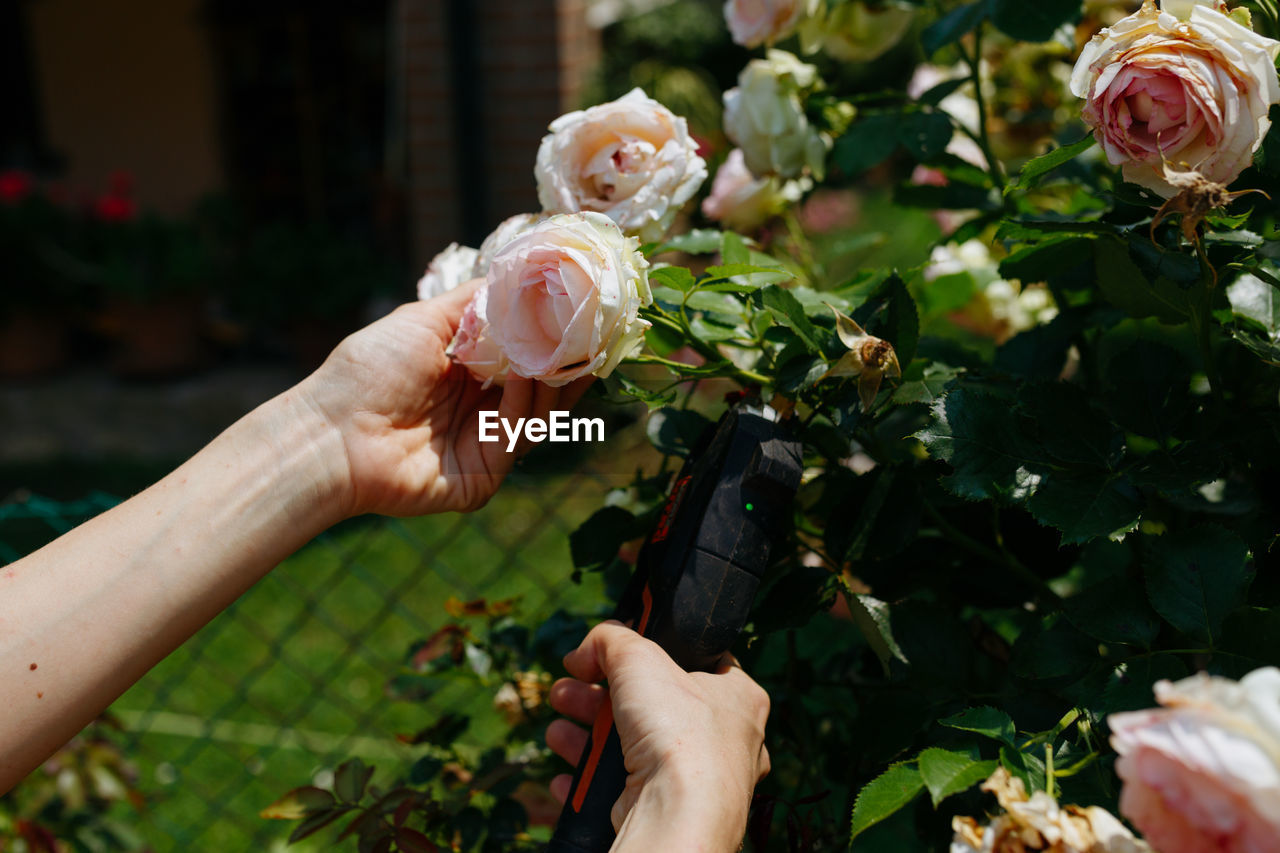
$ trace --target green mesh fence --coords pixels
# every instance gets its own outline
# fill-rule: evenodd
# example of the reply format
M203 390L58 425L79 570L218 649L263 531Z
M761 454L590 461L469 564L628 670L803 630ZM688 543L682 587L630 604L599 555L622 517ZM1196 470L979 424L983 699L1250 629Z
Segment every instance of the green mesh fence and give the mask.
M520 598L520 610L531 623L561 607L592 608L604 601L598 578L571 584L568 533L599 506L606 488L621 481L616 468L604 477L587 464L571 475L514 475L483 511L412 519L360 518L333 529L288 559L126 693L109 710L122 727L115 738L138 771L137 787L145 797L141 811L126 808L122 817L153 850L282 850L290 825L258 818L258 812L288 789L326 779L340 760L357 755L389 776L406 770L409 750L394 735L419 730L447 710L480 718L492 713L492 697L476 686L455 684L416 704L390 700L384 684L400 670L407 648L451 620L442 606L448 598ZM10 562L118 502L111 496L97 491L77 500L59 502L20 492L0 502L0 564ZM313 850L304 841L290 850Z

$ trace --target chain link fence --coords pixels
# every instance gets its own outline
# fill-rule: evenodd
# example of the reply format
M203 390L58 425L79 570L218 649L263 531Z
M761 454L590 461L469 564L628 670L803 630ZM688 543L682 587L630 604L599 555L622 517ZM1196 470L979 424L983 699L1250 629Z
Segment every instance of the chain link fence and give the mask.
M410 750L395 735L418 730L447 711L482 714L493 698L474 684L450 684L423 702L397 702L385 696L385 684L403 668L408 647L451 621L443 605L450 599L517 599L520 613L533 623L562 607L584 611L602 608L605 598L597 576L573 584L567 534L598 507L607 489L625 482L617 461L617 441L611 436L611 458L604 464L580 461L575 472L515 473L484 510L414 519L359 518L332 529L289 558L127 692L108 711L120 727L114 739L137 770L142 801L124 817L152 850L282 850L290 826L258 817L259 811L293 786L328 783L335 764L357 755L391 777L407 770ZM112 495L94 491L77 500L56 501L19 491L0 502L0 564L10 562L118 502ZM627 446L637 450L645 438L637 434ZM306 841L289 849L309 850Z

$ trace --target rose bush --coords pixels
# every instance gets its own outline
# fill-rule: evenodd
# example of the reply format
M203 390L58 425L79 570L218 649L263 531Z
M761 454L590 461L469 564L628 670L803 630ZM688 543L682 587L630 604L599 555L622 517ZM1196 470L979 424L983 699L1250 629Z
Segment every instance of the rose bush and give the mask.
M739 82L725 97L724 136L740 149L750 180L722 139L707 142L726 163L698 211L691 196L677 232L638 248L598 214L546 220L498 249L453 352L494 344L485 364L558 382L595 371L605 400L632 401L660 460L619 484L570 537L571 579L598 573L611 590L625 582L642 539L658 520L678 461L731 402L773 409L803 443L806 474L736 655L773 697L768 743L774 771L758 788L744 849L806 851L1149 850L1116 816L1128 817L1156 849L1244 849L1275 840L1277 666L1280 662L1280 454L1280 264L1280 136L1266 124L1280 16L1268 1L1232 9L1215 2L1152 4L941 0L914 4L911 40L870 66L773 50L679 77ZM419 695L450 678L471 678L499 699L516 727L479 759L445 719L419 737L422 754L405 788L307 812L314 824L353 809L367 849L396 835L402 810L433 844L466 850L533 849L540 787L554 772L511 698L558 665L528 650L553 636L571 645L598 613L517 618L494 612L486 635L447 607L440 633L418 648L394 684L401 695ZM656 222L671 212L670 194L630 195L630 212ZM758 191L792 177L804 199L771 198L761 221ZM577 177L594 155L570 145L559 167ZM624 144L606 134L596 138L610 163ZM640 122L652 113L647 100L630 99ZM1086 99L1065 90L1074 71Z

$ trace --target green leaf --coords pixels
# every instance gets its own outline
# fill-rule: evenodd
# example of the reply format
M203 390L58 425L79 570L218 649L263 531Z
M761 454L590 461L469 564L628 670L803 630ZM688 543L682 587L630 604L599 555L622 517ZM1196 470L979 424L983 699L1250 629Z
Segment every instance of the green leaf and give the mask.
M653 444L661 453L683 457L687 456L707 428L711 425L711 421L696 411L664 407L651 413L646 424L646 433Z
M989 0L978 0L953 10L926 28L921 35L921 44L926 56L930 56L938 50L957 41L978 26L987 17Z
M745 263L734 263L709 267L706 272L706 277L700 283L700 289L715 292L735 292L744 293L751 292L766 284L777 284L795 279L794 273L777 266L767 266Z
M1045 789L1047 775L1044 761L1040 756L1019 751L1009 747L1000 747L1000 763L1013 775L1022 781L1028 792Z
M949 383L962 372L948 365L936 363L926 363L918 360L905 370L902 382L893 394L892 402L902 405L916 403L931 403L941 397Z
M1222 649L1253 661L1258 665L1275 666L1280 665L1280 608L1248 607L1236 611L1224 622Z
M1000 275L1006 279L1017 280L1027 284L1046 281L1059 273L1091 258L1093 241L1090 237L1070 234L1062 234L1038 243L1022 247L1003 259L999 265Z
M575 568L587 571L595 571L610 565L616 557L620 546L625 542L643 533L637 530L636 517L621 507L604 507L593 514L569 535L569 542L572 561Z
M366 766L360 758L353 758L340 765L335 772L334 781L334 792L339 799L350 802L358 802L363 796L367 785L374 772L375 768L371 766Z
M880 113L870 115L854 123L844 135L836 141L832 155L832 162L850 177L856 176L884 161L893 153L898 143L898 127L901 117L899 113Z
M942 153L952 138L954 131L950 118L943 112L913 112L905 115L898 127L898 140L912 157L921 162L929 162Z
M1062 545L1085 543L1097 537L1109 536L1132 528L1138 519L1143 505L1137 490L1127 477L1118 474L1098 471L1079 470L1067 472L1055 472L1041 481L1028 503L1028 508L1038 521L1061 530Z
M1060 27L1079 18L1081 10L1081 0L1036 0L1032 3L1025 0L991 0L991 18L996 27L1013 38L1031 42L1049 41Z
M1095 244L1095 270L1099 287L1108 301L1134 318L1155 317L1166 323L1184 322L1190 314L1187 291L1165 277L1159 277L1152 283L1132 258L1126 244L1116 239L1098 239Z
M266 808L260 811L259 816L266 819L298 820L311 813L332 807L335 803L334 794L313 786L304 786L292 790Z
M1154 655L1137 657L1118 666L1109 675L1101 697L1091 704L1091 709L1101 714L1122 711L1132 711L1150 708L1155 704L1153 687L1156 682L1162 680L1176 681L1191 674L1186 664L1173 655Z
M931 406L934 421L915 434L934 458L950 463L954 470L943 482L947 489L958 496L973 500L1022 496L1042 458L1019 431L1016 415L1008 401L981 391L961 387L953 389Z
M747 264L750 260L750 251L742 237L733 231L725 231L722 235L720 248L722 263L727 264Z
M1201 279L1200 261L1195 255L1184 252L1167 250L1145 239L1139 238L1130 240L1128 244L1130 257L1141 270L1149 282L1158 282L1162 279L1166 279L1184 290L1198 284Z
M901 365L907 365L914 359L919 339L919 316L916 304L902 279L895 274L846 294L852 297L859 297L862 301L851 315L868 333L887 340L893 347ZM823 305L812 308L828 317L830 309Z
M1280 290L1252 274L1243 273L1225 290L1237 323L1232 329L1233 337L1261 359L1272 364L1280 364ZM1280 276L1280 271L1268 264L1269 268Z
M1033 423L1037 444L1054 460L1075 466L1080 465L1105 468L1111 466L1118 458L1123 445L1123 436L1102 414L1093 408L1090 397L1078 386L1063 382L1037 382L1023 385L1019 392L1018 408Z
M1065 164L1093 146L1097 142L1091 133L1077 142L1057 148L1030 160L1023 166L1015 183L1011 185L1011 189L1026 189L1033 185L1037 179Z
M311 815L304 820L292 831L288 838L290 844L294 843L313 834L336 820L350 811L351 807L340 807L318 812Z
M960 730L973 732L1011 746L1015 746L1016 730L1012 718L1005 712L989 706L981 706L969 709L939 721L941 725Z
M917 99L919 103L936 106L948 96L972 81L969 77L962 76L955 79L947 80L934 86L926 91Z
M688 292L694 285L695 279L692 273L684 267L670 266L651 270L648 275L652 286L665 286L681 292Z
M888 604L869 595L846 592L846 598L854 623L879 660L886 677L890 672L890 661L895 658L906 664L907 659L893 638Z
M821 352L820 334L809 319L803 306L790 291L775 285L767 285L756 292L753 296L758 306L770 312L778 322L792 330L810 352Z
M851 817L850 842L867 829L890 816L911 802L925 786L918 769L900 763L891 767L863 788L858 795Z
M1244 603L1245 595L1252 578L1247 547L1235 534L1215 525L1204 525L1194 528L1178 530L1150 540L1145 561L1146 583L1149 598L1156 611L1176 629L1212 644L1221 636L1223 622L1229 613Z
M1157 342L1138 340L1117 352L1104 365L1104 377L1110 387L1104 392L1104 401L1114 420L1125 429L1163 441L1175 434L1192 407L1189 394L1190 368L1183 356L1173 348Z
M1141 584L1129 577L1113 577L1096 584L1066 600L1065 611L1068 619L1078 628L1090 636L1103 642L1125 643L1150 648L1160 631L1160 619L1148 604Z
M934 808L946 797L966 790L987 779L998 766L998 761L975 761L968 753L951 751L934 747L923 750L918 759L919 774L930 793Z
M1082 677L1099 661L1097 643L1069 624L1067 620L1059 619L1049 627L1037 626L1022 633L1014 644L1011 662L1011 672L1015 677L1028 680L1047 682L1047 686L1064 686Z
M416 830L402 826L395 830L394 838L397 846L402 853L437 853L439 848L424 834Z

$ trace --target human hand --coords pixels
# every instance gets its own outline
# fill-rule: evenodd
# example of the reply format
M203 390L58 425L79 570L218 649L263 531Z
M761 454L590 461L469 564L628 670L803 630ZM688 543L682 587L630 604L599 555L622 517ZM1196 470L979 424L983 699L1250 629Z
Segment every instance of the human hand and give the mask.
M637 850L736 851L744 834L753 787L769 770L769 757L762 741L770 704L766 693L728 655L716 673L684 672L659 646L615 621L598 625L564 661L572 678L559 679L551 688L550 703L558 712L590 725L607 694L611 702L628 773L627 783L610 816L619 836L612 851ZM585 746L588 732L566 720L556 720L547 728L547 745L576 767ZM552 781L552 793L563 802L567 797L572 777L563 774ZM594 682L608 678L608 690Z
M476 279L429 301L409 303L343 341L319 369L298 387L304 404L317 410L339 435L347 469L338 475L345 516L371 512L399 516L478 509L491 497L520 454L506 451L506 442L479 443L479 412L497 410L502 418L546 418L551 410L571 408L590 383L590 376L559 389L512 375L503 386L484 389L463 367L453 362L445 352L457 329L464 308L482 281Z

